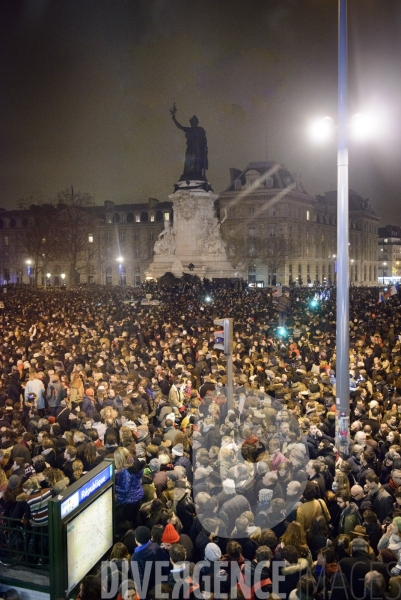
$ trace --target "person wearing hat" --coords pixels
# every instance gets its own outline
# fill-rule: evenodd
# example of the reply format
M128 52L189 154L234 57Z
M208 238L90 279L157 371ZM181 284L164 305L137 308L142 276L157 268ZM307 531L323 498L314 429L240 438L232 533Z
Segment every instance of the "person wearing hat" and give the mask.
M388 548L394 552L398 557L398 554L401 549L401 517L397 515L387 527L385 532L379 541L377 545L378 552L383 549Z
M215 589L219 590L219 594L227 594L229 591L229 585L226 571L219 565L222 554L221 550L217 544L210 541L205 547L204 556L204 560L208 562L203 565L199 572L199 584L202 593L214 594Z
M161 539L162 543L161 547L168 552L170 551L172 545L178 543L180 539L179 535L173 524L169 523L165 527Z
M192 465L190 461L184 454L184 449L182 443L177 443L172 449L172 456L174 467L179 466L184 467L186 472L186 476L190 484L192 485L193 479L193 472Z
M146 527L140 526L135 529L135 537L136 547L131 557L131 569L134 574L138 576L142 588L143 597L148 597L148 593L155 586L156 562L164 562L165 564L161 566L161 572L164 576L168 575L169 570L168 566L169 562L169 555L159 545L151 541L151 531Z

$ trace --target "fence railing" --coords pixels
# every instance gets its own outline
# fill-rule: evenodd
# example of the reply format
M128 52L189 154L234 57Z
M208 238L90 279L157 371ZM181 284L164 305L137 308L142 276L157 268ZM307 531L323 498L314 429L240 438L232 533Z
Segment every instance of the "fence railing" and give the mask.
M8 517L0 516L0 565L11 567L20 566L32 567L41 570L48 570L49 556L48 526L36 527L32 527L29 523L25 525L21 523L21 519L13 519Z

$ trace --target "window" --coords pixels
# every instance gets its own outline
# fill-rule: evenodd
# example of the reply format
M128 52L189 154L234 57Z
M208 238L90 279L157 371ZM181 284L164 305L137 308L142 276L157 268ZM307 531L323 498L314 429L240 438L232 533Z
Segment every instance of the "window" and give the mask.
M321 234L321 241L324 242L325 238L324 234Z
M4 246L9 246L9 236L4 236Z
M253 242L252 241L249 245L249 254L250 256L254 256L256 251L255 243Z
M138 248L134 248L133 255L134 253L134 258L139 259L139 250Z
M388 243L388 239L386 239L388 238L384 239L384 243Z
M138 265L135 266L134 284L136 287L140 286L141 282L140 271L140 266Z
M234 182L234 189L236 190L240 190L241 188L241 181L240 179L236 179Z
M254 217L255 210L252 206L248 208L248 211L249 217Z
M256 231L255 227L253 226L252 226L248 228L248 233L249 237L255 237Z
M149 241L154 241L154 232L152 231L150 232L149 233Z
M272 188L273 186L273 179L272 177L268 177L266 180L266 187L268 188Z
M94 284L94 276L92 275L88 275L87 278L87 283L90 284Z
M111 258L111 249L112 248L108 247L106 249L106 259L110 260Z
M151 222L155 222L155 215L153 214L150 215L150 220Z
M88 237L88 241L89 243L93 243L94 239L94 238L93 234L89 234Z
M269 228L269 237L275 237L275 228L272 224Z
M306 220L309 221L310 219L310 212L308 209L306 212Z
M106 267L106 285L112 285L112 268L110 265Z
M92 249L88 249L88 261L90 261L94 259L94 250Z
M170 221L170 214L169 212L165 212L164 215L164 220L166 221Z
M106 234L106 241L107 243L111 243L112 236L111 235L111 231L107 231Z
M228 211L228 218L233 219L235 218L235 209L233 208L229 208Z
M125 232L119 232L119 241L120 243L124 243L125 241Z
M134 233L134 240L135 242L139 242L139 233Z
M141 215L137 214L135 216L135 221L136 223L140 223L141 219L140 220L140 216Z
M251 282L251 283L256 281L256 265L249 265L248 270L248 281Z

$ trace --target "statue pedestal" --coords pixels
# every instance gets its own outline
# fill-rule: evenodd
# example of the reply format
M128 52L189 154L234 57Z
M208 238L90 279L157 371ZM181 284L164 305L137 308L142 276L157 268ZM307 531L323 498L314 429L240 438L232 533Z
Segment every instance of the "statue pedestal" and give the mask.
M198 182L188 182L187 187L180 187L169 198L173 204L174 219L173 232L173 241L169 243L156 242L154 258L148 269L149 275L157 279L167 272L171 272L177 277L181 277L183 273L197 274L202 279L243 277L242 269L235 269L227 259L226 248L220 233L220 225L214 211L214 204L219 195L195 187ZM161 235L162 239L170 235L167 228ZM194 267L191 272L188 265L192 263Z

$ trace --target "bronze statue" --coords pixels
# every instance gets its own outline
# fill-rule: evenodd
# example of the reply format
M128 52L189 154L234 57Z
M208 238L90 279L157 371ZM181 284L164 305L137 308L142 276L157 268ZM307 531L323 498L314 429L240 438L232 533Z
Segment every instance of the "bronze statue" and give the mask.
M184 131L187 142L187 146L184 165L184 171L179 181L207 181L206 176L206 171L208 168L208 153L206 133L203 128L198 126L199 121L195 114L190 120L191 127L185 127L178 123L175 116L177 109L174 103L170 111L173 120L178 128Z

